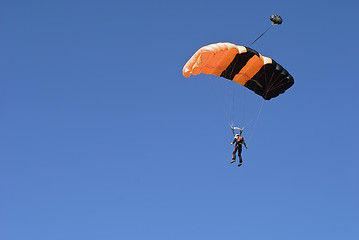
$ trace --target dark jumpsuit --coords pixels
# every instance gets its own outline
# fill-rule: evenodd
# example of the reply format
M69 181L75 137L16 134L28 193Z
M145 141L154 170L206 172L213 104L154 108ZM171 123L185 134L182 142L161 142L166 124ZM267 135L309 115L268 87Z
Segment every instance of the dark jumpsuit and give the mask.
M232 156L232 160L235 160L236 158L236 153L238 150L239 163L242 163L242 158L241 154L242 150L242 144L246 147L247 147L243 137L239 136L238 138L234 138L233 142L231 143L234 144L235 144Z

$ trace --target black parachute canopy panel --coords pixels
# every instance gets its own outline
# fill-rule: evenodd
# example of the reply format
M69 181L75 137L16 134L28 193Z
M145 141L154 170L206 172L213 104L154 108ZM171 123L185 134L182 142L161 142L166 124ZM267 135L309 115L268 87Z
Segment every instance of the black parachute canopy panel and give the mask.
M282 24L283 20L282 19L279 15L275 14L274 14L270 16L270 19L272 23L272 25L278 25Z
M283 93L288 89L294 84L294 78L289 74L287 70L283 68L280 64L271 59L271 63L266 64L262 66L262 67L252 79L246 82L245 87L253 91L257 94L261 96L266 100L269 100Z

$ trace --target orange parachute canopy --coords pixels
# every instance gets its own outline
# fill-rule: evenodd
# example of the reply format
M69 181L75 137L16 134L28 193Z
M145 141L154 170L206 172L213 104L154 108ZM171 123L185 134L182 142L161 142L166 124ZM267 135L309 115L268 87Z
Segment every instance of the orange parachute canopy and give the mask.
M284 92L294 84L294 79L284 68L273 60L260 54L254 50L250 48L229 43L217 43L202 47L193 55L185 65L183 69L183 75L188 78L192 75L197 75L201 73L214 75L228 79L238 83L248 88L264 98L264 99L268 100Z

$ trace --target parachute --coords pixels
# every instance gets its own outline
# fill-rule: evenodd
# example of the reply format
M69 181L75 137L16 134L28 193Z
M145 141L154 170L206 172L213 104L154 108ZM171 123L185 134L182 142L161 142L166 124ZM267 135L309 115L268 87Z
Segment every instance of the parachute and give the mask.
M261 96L266 100L269 100L283 93L294 84L294 79L283 67L272 59L261 55L256 51L248 47L240 46L230 43L217 43L202 47L190 58L183 68L183 75L188 78L192 75L197 75L201 73L214 75L228 79L244 86ZM275 18L275 23L279 24L282 22Z

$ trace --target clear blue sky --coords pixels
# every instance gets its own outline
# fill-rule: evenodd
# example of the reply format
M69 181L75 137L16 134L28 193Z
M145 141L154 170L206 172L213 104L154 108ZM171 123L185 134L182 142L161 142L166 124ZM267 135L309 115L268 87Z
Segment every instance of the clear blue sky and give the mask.
M358 2L348 0L323 2L318 0L288 1L189 1L144 1L78 0L46 1L2 0L0 7L0 240L110 240L175 239L316 240L359 239L359 220L358 105ZM240 168L229 164L232 148L229 144L232 138L216 99L212 94L211 77L206 75L193 76L187 79L182 76L182 67L194 52L204 45L219 42L229 42L247 46L270 25L270 14L280 14L284 20L282 25L272 29L252 46L263 55L275 59L293 75L296 83L287 93L265 103L253 137L244 151L244 165ZM245 88L244 94L251 95Z

